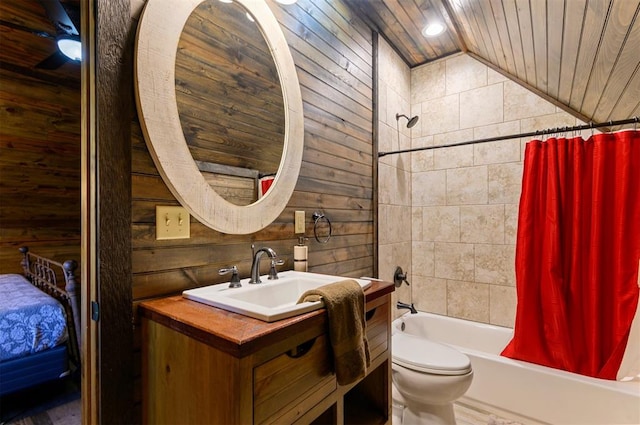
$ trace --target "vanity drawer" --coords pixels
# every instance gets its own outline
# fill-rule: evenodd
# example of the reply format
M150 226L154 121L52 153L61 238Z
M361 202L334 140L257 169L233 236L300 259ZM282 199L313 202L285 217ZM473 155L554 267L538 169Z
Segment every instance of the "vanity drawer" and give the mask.
M291 352L285 353L259 366L255 367L253 372L254 386L253 396L254 410L254 423L291 423L306 410L297 406L304 404L307 408L316 404L336 389L336 385L328 339L326 335L321 335L312 340L313 344L308 348L302 343L297 353Z
M382 354L388 349L389 327L389 303L383 303L373 309L369 309L366 314L366 332L370 355L372 361L377 357Z

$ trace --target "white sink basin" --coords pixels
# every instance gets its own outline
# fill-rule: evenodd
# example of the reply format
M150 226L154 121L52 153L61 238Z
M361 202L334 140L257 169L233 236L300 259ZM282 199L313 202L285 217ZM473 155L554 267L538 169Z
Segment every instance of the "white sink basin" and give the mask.
M296 304L297 300L305 291L349 278L305 272L290 271L279 272L279 280L268 280L268 276L261 276L262 284L248 284L249 278L241 280L242 288L230 288L228 283L218 284L184 291L183 296L188 299L269 322L275 321L305 313L322 308L324 306L322 302L308 302ZM365 290L372 283L367 280L355 279Z

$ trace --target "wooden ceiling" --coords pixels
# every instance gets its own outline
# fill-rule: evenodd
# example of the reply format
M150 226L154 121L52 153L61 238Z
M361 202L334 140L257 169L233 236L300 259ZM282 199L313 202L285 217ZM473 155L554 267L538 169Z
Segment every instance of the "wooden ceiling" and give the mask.
M346 0L347 4L388 40L411 68L459 52L465 52L587 121L604 122L640 115L640 0ZM79 85L80 65L70 61L55 70L37 69L35 65L55 52L57 47L48 35L55 35L55 30L38 0L1 0L0 5L0 68L10 68L26 75L44 76L50 81ZM421 33L424 23L439 19L448 29L440 36L425 38ZM65 4L78 5L80 0L63 0Z
M465 52L531 89L549 100L570 110L585 121L604 122L611 120L624 119L640 115L640 0L347 0L348 4L363 17L391 43L410 68L414 67L457 52ZM426 39L421 33L423 26L432 20L438 20L446 25L447 31L439 36Z

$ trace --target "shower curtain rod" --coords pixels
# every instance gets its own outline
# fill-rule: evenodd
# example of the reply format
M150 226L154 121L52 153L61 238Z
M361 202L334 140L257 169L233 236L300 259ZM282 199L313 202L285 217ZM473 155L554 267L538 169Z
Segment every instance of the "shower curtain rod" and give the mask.
M377 157L382 157L387 155L405 153L418 151L452 147L490 142L517 138L528 137L551 134L605 127L611 127L613 126L636 123L637 125L640 121L640 117L636 116L628 119L614 121L610 121L602 123L592 123L569 127L564 127L554 128L525 133L503 136L499 136L469 141L440 145L385 152L379 152Z

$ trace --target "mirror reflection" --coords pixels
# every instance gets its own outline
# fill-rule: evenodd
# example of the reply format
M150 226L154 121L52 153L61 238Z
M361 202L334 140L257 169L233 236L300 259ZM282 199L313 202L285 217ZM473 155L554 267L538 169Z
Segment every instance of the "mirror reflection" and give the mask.
M285 137L285 120L283 95L276 66L263 34L250 13L238 3L224 3L218 0L207 0L196 7L187 20L178 43L175 66L175 89L180 122L190 152L205 179L222 198L237 205L249 205L255 202L268 188L280 165Z

